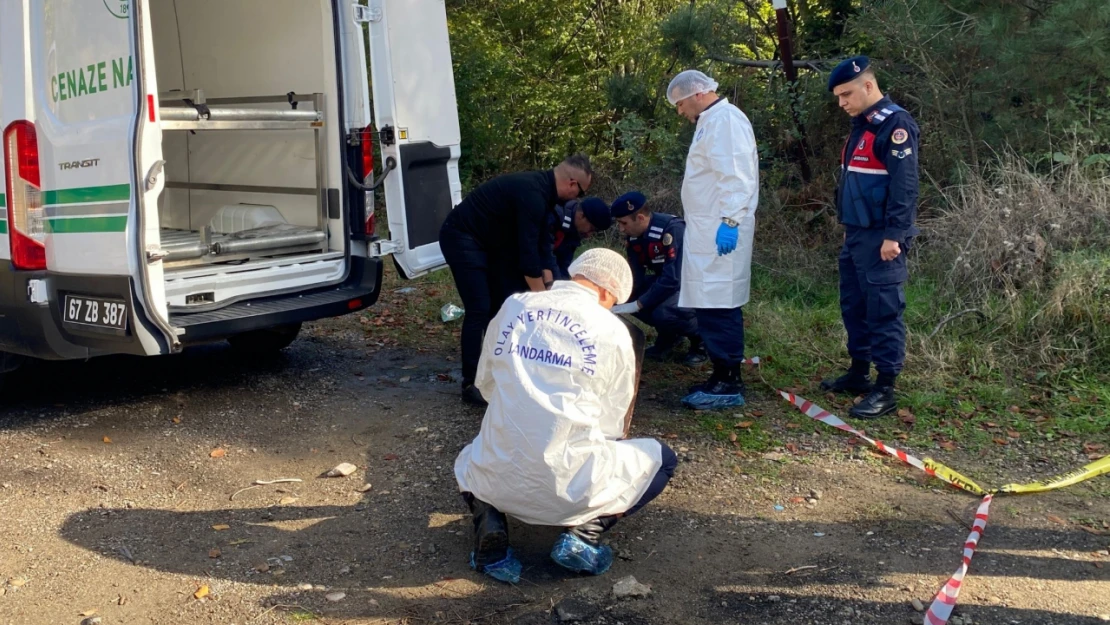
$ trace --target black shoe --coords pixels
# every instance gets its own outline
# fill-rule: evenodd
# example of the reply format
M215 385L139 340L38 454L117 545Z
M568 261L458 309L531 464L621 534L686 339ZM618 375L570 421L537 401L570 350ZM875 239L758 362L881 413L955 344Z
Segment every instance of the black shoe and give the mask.
M678 341L678 337L667 334L662 334L657 337L655 343L650 347L645 350L644 354L647 359L658 361L669 361L673 355L673 350Z
M691 386L688 390L689 395L699 392L707 392L707 390L724 381L726 377L724 372L725 370L722 366L715 364L713 371L708 381Z
M508 556L509 542L507 517L491 505L471 497L467 502L471 509L475 533L474 558L475 568L481 572L483 566L500 562Z
M874 387L869 376L851 371L848 372L835 379L828 379L821 382L820 387L822 390L837 393L846 393L854 395L859 395L871 392Z
M462 398L464 402L481 407L487 407L488 403L484 398L479 390L473 383L462 386Z
M671 360L673 353L673 347L661 347L657 344L644 350L644 355L646 359L658 362L665 362Z
M849 416L860 419L877 419L898 409L893 386L875 386L869 394L859 403L850 409Z
M710 395L740 395L742 396L746 394L746 386L742 383L732 381L720 380L711 385L704 385L698 390Z
M683 365L692 368L699 368L709 361L709 359L704 344L699 337L694 336L690 338L690 347L688 352L683 361Z

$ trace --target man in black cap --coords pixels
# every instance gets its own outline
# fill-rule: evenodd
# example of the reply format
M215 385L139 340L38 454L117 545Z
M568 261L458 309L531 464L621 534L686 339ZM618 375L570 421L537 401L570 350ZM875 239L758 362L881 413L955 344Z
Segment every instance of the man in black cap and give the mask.
M549 219L558 203L584 197L592 181L593 173L588 156L577 154L567 158L553 170L516 173L499 176L477 187L449 214L440 230L440 246L454 278L465 312L461 336L462 368L462 398L469 403L485 406L486 402L474 385L485 330L492 316L510 295L528 290L543 291L553 282L553 274L548 266L552 253L552 238L548 229Z
M580 200L575 199L557 206L549 219L549 227L553 237L553 256L549 262L549 268L553 273L555 279L569 280L568 269L582 241L597 232L603 232L609 229L612 224L609 206L601 199L594 196Z
M860 56L845 60L832 71L827 88L839 99L839 104L852 118L852 132L844 148L836 201L839 220L845 227L845 240L839 261L842 318L848 335L848 350L853 362L845 375L821 383L824 390L867 395L848 412L852 417L867 419L878 418L897 409L894 393L895 380L904 366L906 333L903 317L905 306L904 283L908 277L906 254L917 231L915 223L918 191L918 128L911 115L882 94L868 57ZM870 369L873 362L879 375L872 385Z
M656 360L669 360L676 345L684 336L690 340L690 348L683 362L686 366L699 367L709 360L699 333L695 311L678 305L681 278L682 246L685 233L685 221L675 216L651 211L643 194L633 191L619 197L611 207L612 216L617 222L620 232L627 237L626 249L634 280L632 299L626 304L614 307L614 312L631 314L657 330L658 335L654 345L645 351L645 355Z

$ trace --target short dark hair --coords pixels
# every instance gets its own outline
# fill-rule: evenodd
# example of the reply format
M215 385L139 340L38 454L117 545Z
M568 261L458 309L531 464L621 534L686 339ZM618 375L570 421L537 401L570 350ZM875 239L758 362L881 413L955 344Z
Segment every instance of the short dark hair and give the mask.
M584 173L592 178L594 175L589 157L583 153L576 153L565 158L562 163L565 166L575 169Z

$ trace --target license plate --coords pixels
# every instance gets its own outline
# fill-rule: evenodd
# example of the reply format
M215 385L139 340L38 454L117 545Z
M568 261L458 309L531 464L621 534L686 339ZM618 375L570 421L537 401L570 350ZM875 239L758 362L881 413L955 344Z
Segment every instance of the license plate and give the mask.
M65 323L79 325L90 329L95 328L114 330L125 330L127 320L127 305L122 301L90 297L70 295L66 295L64 300L63 319Z

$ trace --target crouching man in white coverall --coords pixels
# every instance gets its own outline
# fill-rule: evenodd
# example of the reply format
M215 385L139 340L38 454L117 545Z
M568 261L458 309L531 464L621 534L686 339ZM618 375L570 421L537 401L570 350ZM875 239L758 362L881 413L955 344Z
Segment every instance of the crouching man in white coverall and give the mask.
M570 281L557 281L549 291L517 294L506 301L487 329L475 384L489 404L477 438L458 455L454 474L474 518L475 544L470 566L501 581L517 583L522 566L510 549L506 513L528 524L566 527L550 553L556 562L571 571L601 574L609 569L613 555L610 548L600 544L600 536L620 518L632 514L663 491L678 462L672 449L653 439L627 439L638 380L638 357L630 329L609 309L631 296L632 276L627 261L614 251L599 248L586 251L569 268ZM642 358L643 338L639 332L638 348Z

